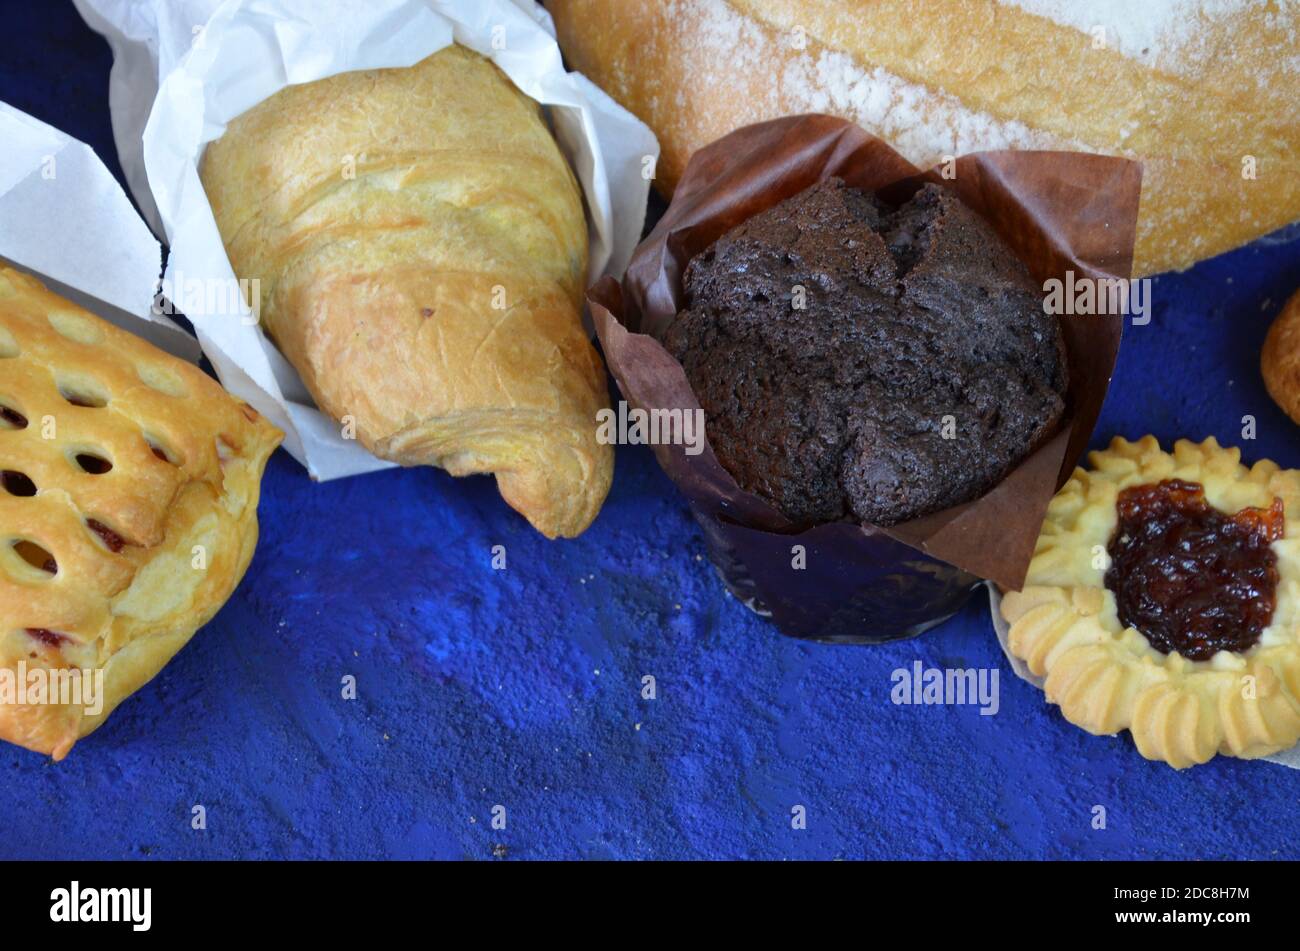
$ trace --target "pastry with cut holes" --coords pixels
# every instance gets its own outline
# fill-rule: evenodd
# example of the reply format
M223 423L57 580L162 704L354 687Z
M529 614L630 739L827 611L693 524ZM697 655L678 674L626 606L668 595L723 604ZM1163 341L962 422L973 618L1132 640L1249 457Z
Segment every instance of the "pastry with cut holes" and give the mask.
M100 726L116 706L155 676L229 598L249 564L257 538L256 513L264 465L283 435L250 407L234 399L202 371L77 307L26 275L0 267L0 738L62 760L76 741ZM56 674L85 672L80 689ZM94 672L101 672L102 696L94 695Z
M1180 439L1169 454L1150 435L1136 442L1115 438L1107 450L1090 454L1090 469L1078 468L1050 504L1023 590L1006 594L1000 609L1009 626L1008 647L1044 684L1045 693L1069 721L1096 735L1129 730L1141 755L1181 768L1207 761L1217 754L1253 759L1292 747L1300 737L1300 475L1266 460L1246 468L1237 449L1225 449L1211 438L1199 444Z

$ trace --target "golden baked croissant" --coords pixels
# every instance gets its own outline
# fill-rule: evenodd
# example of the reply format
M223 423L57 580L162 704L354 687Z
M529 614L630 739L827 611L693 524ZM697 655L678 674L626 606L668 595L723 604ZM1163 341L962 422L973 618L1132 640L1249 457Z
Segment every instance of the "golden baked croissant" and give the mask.
M282 438L278 430L200 371L66 301L26 275L0 267L0 738L62 759L79 739L97 728L121 701L152 679L231 595L249 564L258 534L256 512L264 463Z
M580 322L588 248L583 204L577 183L535 104L485 58L454 44L410 68L344 73L312 83L287 87L234 120L203 157L201 176L235 273L260 282L262 325L299 373L321 409L346 425L372 454L405 465L439 465L456 475L495 472L502 496L546 536L576 536L592 522L609 489L613 464L612 447L596 442L596 413L609 403L603 367Z

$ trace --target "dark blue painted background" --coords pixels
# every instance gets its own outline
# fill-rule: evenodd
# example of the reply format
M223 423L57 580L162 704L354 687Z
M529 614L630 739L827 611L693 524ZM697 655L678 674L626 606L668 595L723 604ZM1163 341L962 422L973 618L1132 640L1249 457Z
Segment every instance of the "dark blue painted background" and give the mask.
M577 541L546 543L501 502L488 478L457 481L435 470L392 472L316 486L284 452L273 458L265 483L261 546L244 584L223 611L167 669L59 766L13 747L0 748L0 857L492 857L501 844L509 857L1300 857L1300 774L1269 764L1223 760L1182 774L1140 758L1127 737L1095 739L1067 724L1004 665L983 598L922 639L874 649L812 646L785 640L722 592L684 505L645 449L622 448L613 492L595 526ZM1258 377L1257 356L1268 322L1300 280L1300 242L1274 239L1157 282L1153 323L1130 330L1097 435L1213 436L1239 445L1242 414L1257 416L1260 436L1247 452L1300 467L1300 432L1271 404ZM116 170L106 99L110 52L65 3L2 1L0 15L0 98L88 142ZM973 708L901 707L889 703L890 671L919 659L928 664L1002 668L1002 707L997 717L980 717ZM358 677L360 700L341 700L340 679ZM490 548L507 546L509 570L491 570ZM656 677L659 699L640 700L640 677ZM189 828L194 804L207 807L207 832ZM1106 831L1089 828L1094 803L1109 810ZM794 804L807 807L807 830L790 829ZM491 830L491 809L506 806L507 830Z

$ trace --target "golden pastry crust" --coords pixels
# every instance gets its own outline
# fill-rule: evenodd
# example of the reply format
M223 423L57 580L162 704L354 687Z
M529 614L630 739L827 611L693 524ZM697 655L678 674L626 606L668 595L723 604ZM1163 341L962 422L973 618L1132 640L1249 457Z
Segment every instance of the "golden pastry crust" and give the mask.
M597 442L596 413L609 404L604 369L580 322L588 249L581 193L536 104L485 58L454 44L410 68L355 72L286 88L237 118L204 155L201 176L236 275L261 282L263 325L298 372L320 408L337 420L352 419L358 440L375 455L406 465L439 465L456 475L495 472L502 495L546 536L576 536L594 520L612 481L613 450Z
M1106 451L1090 453L1091 470L1079 468L1051 502L1023 591L1006 593L1000 611L1009 624L1008 647L1045 681L1046 699L1059 705L1067 720L1097 735L1129 730L1141 755L1181 768L1207 761L1217 753L1245 758L1265 756L1293 746L1300 737L1300 517L1300 473L1263 460L1248 468L1240 463L1240 450L1222 448L1212 437L1200 444L1178 440L1172 454L1162 451L1155 437L1147 436L1134 443L1117 437ZM1192 662L1176 653L1160 654L1140 632L1119 622L1115 597L1104 585L1105 552L1117 522L1116 501L1123 488L1175 478L1203 485L1208 503L1226 514L1283 500L1285 516L1284 537L1273 543L1279 577L1273 618L1255 646L1243 653L1221 651L1208 661Z
M20 662L28 670L103 670L103 706L97 712L79 704L0 703L0 738L62 760L77 740L97 728L121 701L150 680L231 595L250 561L257 538L256 513L262 470L282 435L251 408L235 400L203 372L61 298L27 275L0 267L0 668L17 675Z
M1300 292L1296 292L1271 326L1261 352L1261 371L1269 394L1294 422L1300 423Z

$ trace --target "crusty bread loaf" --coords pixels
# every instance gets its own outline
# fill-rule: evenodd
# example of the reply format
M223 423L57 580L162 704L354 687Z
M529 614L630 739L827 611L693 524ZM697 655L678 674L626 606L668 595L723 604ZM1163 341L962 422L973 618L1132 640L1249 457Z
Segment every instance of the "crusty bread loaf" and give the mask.
M1140 159L1146 166L1134 268L1138 275L1183 268L1300 218L1300 4L1289 0L1159 0L1077 3L1060 0L951 0L928 4L901 0L548 0L566 58L652 127L663 145L658 184L669 194L692 151L742 125L787 114L826 112L854 120L923 167L969 151L1004 148L1085 150Z
M350 72L284 89L234 120L206 152L200 173L236 274L261 280L263 325L304 381L321 409L340 421L355 422L356 437L374 455L406 465L439 465L455 475L493 472L503 497L547 537L578 535L595 519L612 481L613 449L596 441L596 412L609 404L604 369L579 319L589 249L581 192L538 107L489 60L454 44L409 68Z

